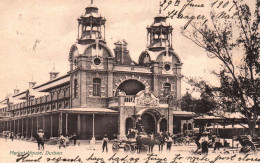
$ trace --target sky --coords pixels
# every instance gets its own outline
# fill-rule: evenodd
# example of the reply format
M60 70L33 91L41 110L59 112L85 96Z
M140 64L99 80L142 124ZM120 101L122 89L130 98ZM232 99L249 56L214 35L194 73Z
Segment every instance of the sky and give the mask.
M27 0L0 0L0 75L0 99L4 99L7 93L13 93L13 89L17 88L22 91L29 87L28 82L33 80L40 84L49 80L49 73L55 64L56 69L62 75L67 73L69 69L69 64L68 59L70 47L76 42L77 32L77 18L83 14L86 6L90 3L90 0ZM139 56L146 48L146 29L147 25L151 25L155 16L159 13L159 0L94 0L94 2L99 9L99 11L106 19L106 42L112 51L114 48L114 43L119 39L125 39L128 43L128 49L133 60L137 61ZM181 34L181 29L187 21L175 18L166 20L174 27L173 36L173 47L175 51L180 57L183 63L182 74L189 77L201 77L213 84L217 84L215 77L210 74L211 70L218 68L219 64L216 60L208 58L205 51L197 46ZM196 1L205 3L203 10L190 7L186 12L197 15L209 12L206 0ZM186 88L189 88L188 84L182 81L182 94L186 93ZM165 14L175 6L171 7L162 12ZM175 9L181 10L180 6Z

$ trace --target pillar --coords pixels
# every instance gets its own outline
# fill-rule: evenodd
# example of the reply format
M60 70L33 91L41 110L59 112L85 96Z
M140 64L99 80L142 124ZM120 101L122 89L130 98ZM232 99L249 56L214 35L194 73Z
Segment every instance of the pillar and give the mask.
M80 137L80 127L81 129L80 122L80 114L78 114L78 118L77 129L78 136Z
M13 132L14 130L14 135L16 131L16 126L15 121L17 120L13 120L14 127Z
M169 111L168 115L169 113L168 124L168 132L171 134L173 134L173 109L171 108L170 107L168 111Z
M44 114L42 118L43 123L42 127L43 125L43 131L45 131L45 117Z
M60 113L59 116L59 135L62 135L62 113Z
M53 131L53 115L51 113L50 120L51 118L50 122L51 121L50 127L51 125L50 133L50 137L52 137Z
M66 113L66 135L68 135L68 113Z
M78 114L77 121L77 133L80 137L81 127L81 118L80 114Z
M119 132L118 139L126 139L125 130L125 121L126 117L125 119L124 108L124 104L125 96L118 96L119 111L119 115L118 119L119 118L118 122L119 122L118 126Z
M23 127L24 129L23 125L24 127L24 122L23 121L25 120L21 119L22 121L22 125L21 138L24 138L24 132Z
M17 120L18 122L17 132L19 135L20 131L20 119Z
M31 139L33 136L33 127L34 129L33 125L34 127L33 120L33 116L31 119L32 123L31 130Z
M37 115L36 120L36 126L37 130L36 128L37 132L36 130L37 134L39 130L39 119Z
M93 121L92 134L92 140L95 140L95 114L94 113L92 119L93 117Z
M26 121L26 139L28 139L28 125L29 125L28 121L29 121L27 116Z

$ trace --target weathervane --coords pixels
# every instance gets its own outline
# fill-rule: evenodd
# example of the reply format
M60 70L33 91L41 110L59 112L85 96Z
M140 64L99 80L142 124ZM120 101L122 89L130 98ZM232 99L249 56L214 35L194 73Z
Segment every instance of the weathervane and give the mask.
M161 14L161 6L162 4L160 0L159 5L159 14Z

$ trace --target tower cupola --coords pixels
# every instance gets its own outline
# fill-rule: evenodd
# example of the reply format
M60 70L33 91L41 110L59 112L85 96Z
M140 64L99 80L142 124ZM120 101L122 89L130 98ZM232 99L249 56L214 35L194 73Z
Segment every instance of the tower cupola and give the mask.
M93 0L91 0L91 2L85 9L85 13L79 18L78 19L78 43L81 44L86 44L91 43L98 39L99 40L104 43L105 43L105 25L106 19L100 15L97 7L94 3L93 5Z
M161 12L161 7L158 15L154 17L154 21L153 24L147 27L147 46L150 51L158 51L163 50L167 48L172 48L172 33L173 29L171 25L167 25L166 20L167 17L163 14Z

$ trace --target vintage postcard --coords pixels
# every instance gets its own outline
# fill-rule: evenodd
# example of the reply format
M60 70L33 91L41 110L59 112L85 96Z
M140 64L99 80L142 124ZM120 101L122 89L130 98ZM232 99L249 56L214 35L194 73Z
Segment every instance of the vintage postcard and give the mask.
M90 162L101 163L209 163L234 162L259 162L258 151L260 147L260 75L259 42L260 0L108 0L12 0L0 0L0 7L0 126L0 163L22 162L63 163L69 162L82 163Z

